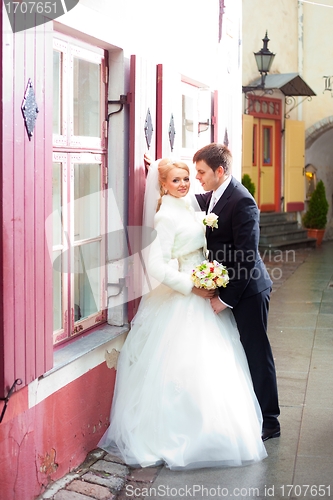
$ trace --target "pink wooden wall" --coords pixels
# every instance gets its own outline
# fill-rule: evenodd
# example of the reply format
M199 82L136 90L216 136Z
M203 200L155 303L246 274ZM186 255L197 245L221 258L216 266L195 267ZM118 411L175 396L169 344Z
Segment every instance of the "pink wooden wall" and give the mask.
M32 500L42 493L51 482L61 478L84 461L88 453L95 448L109 424L109 417L115 379L115 370L108 367L103 363L67 385L32 408L28 409L28 388L26 387L14 394L10 400L5 417L0 426L0 500Z
M52 210L52 113L52 22L16 34L12 33L6 13L3 11L2 52L2 121L1 204L2 214L0 260L0 294L2 302L0 313L0 392L3 397L16 378L22 379L24 385L35 379L51 368L53 359L52 340L52 269L45 238L45 220ZM39 111L33 136L30 141L25 128L21 107L29 77L34 88Z

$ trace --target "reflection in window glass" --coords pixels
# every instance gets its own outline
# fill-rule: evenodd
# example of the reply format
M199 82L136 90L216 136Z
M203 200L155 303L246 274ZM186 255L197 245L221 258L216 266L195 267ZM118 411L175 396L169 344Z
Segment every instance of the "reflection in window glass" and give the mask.
M100 292L100 284L101 274L100 267L101 263L100 260L101 242L97 241L75 247L74 252L74 308L75 322L98 312L100 308L101 299Z
M194 122L193 124L194 118L194 103L193 98L186 95L182 95L182 148L193 148L194 146L193 128Z
M53 170L52 189L53 211L53 245L58 245L62 244L62 183L61 179L62 169L62 163L53 163Z
M263 130L263 164L271 164L272 161L271 156L271 127L264 127Z
M62 119L61 112L61 95L62 91L61 86L61 53L57 51L53 51L53 133L59 135L62 133L61 128L61 123Z
M100 235L100 185L101 165L96 163L90 164L82 164L74 164L74 240L77 241L95 237Z
M100 98L100 65L74 57L74 80L73 85L74 89L73 93L74 103L74 136L96 137L100 137L100 121L101 123L100 110L101 105Z
M59 330L63 327L62 322L62 277L61 254L61 250L53 252L53 259L56 264L53 268L53 331Z
M62 244L62 183L61 179L62 173L62 164L54 161L53 166L52 193L53 209L53 245L58 246ZM54 264L53 269L53 327L55 331L62 328L62 271L61 250L53 251L53 260Z

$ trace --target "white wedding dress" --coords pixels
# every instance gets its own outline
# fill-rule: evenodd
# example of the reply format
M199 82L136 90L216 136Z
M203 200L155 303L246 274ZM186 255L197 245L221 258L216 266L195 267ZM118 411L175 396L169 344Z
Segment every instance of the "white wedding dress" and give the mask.
M193 268L204 259L203 250L205 243L204 226L186 200L168 195L162 198L162 205L155 217L155 227L159 238L153 243L148 264L150 274L162 284L143 298L119 357L116 384L110 419L111 424L99 443L100 447L119 456L129 465L145 467L164 462L170 469L187 469L203 467L248 465L263 459L267 454L261 438L262 420L261 411L254 393L246 359L232 313L229 309L215 315L208 300L191 293L193 284L190 278ZM178 259L178 270L174 263L171 259Z

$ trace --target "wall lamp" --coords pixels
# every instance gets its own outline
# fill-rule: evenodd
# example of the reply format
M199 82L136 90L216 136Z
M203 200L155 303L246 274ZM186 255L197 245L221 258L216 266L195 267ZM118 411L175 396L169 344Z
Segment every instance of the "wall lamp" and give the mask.
M273 61L276 54L272 53L268 48L268 43L270 40L266 31L265 37L262 39L263 43L263 47L259 51L254 53L255 58L258 70L261 75L261 81L259 85L253 86L243 86L242 89L244 93L258 89L258 90L265 89L265 81L267 73L269 72Z

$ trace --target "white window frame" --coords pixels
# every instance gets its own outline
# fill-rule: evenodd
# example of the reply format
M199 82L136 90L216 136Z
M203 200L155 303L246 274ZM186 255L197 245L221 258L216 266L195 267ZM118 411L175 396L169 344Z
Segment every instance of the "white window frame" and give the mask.
M60 96L61 134L53 134L53 162L61 163L62 169L62 236L62 243L52 247L54 252L62 252L62 327L54 332L54 344L58 344L79 335L107 320L106 268L106 229L107 225L106 214L107 173L106 142L105 132L106 128L106 71L105 52L101 49L57 33L54 39L53 49L60 53ZM74 56L100 65L100 137L74 136L73 66ZM75 241L74 232L74 167L76 163L100 164L100 170L100 226L99 235L91 239ZM78 246L99 240L101 251L99 256L100 268L99 294L100 300L97 312L88 316L75 321L74 292L74 251Z
M206 87L187 82L183 80L181 83L181 87L182 97L186 96L191 98L193 102L192 116L193 120L192 127L193 139L191 147L184 147L182 142L181 155L184 160L188 161L192 161L194 152L201 148L203 146L211 142L212 138L213 95L210 89ZM184 113L183 104L182 105L182 138L183 136L186 117ZM208 119L207 130L204 124Z

